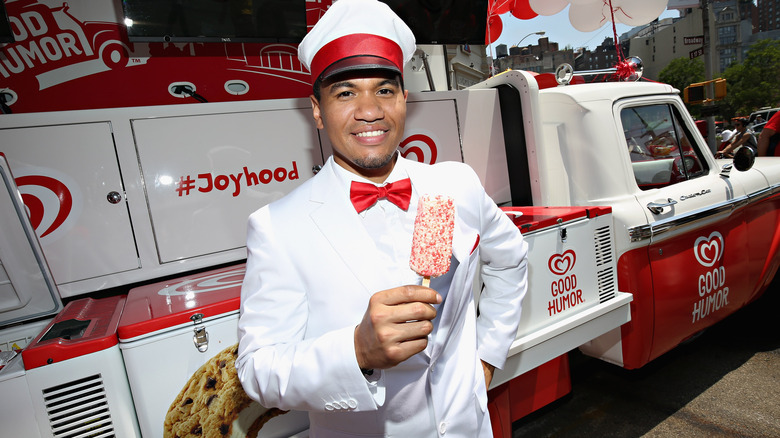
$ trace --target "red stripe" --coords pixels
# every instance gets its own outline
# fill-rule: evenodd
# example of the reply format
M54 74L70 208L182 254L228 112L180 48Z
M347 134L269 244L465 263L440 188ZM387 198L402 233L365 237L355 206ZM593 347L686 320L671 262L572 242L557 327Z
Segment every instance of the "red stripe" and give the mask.
M389 60L397 66L399 71L403 71L403 55L400 46L395 42L391 40L377 35L369 34L351 34L336 39L323 46L317 53L311 63L311 72L314 79L318 78L326 68L337 61L348 57L364 55L373 56L379 56Z

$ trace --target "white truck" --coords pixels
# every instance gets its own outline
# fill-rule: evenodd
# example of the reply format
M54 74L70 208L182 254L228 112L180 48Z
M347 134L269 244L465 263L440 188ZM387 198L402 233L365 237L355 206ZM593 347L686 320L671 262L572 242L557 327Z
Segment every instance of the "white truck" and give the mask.
M330 153L330 144L311 124L309 99L267 100L10 114L0 117L1 214L0 258L5 276L0 288L0 311L7 328L0 332L0 346L6 365L0 372L0 417L11 436L36 437L82 436L161 437L168 407L193 373L207 360L235 343L239 293L245 255L245 221L250 212L284 195L316 172ZM399 149L404 156L424 162L463 161L474 167L492 198L512 216L530 244L529 290L506 368L497 372L488 399L496 436L509 436L513 421L570 391L567 352L575 348L626 368L638 368L762 295L780 265L780 160L741 153L734 162L714 159L673 87L651 82L541 86L538 75L511 70L465 90L410 93L406 136ZM306 436L305 414L293 412L269 420L259 436Z

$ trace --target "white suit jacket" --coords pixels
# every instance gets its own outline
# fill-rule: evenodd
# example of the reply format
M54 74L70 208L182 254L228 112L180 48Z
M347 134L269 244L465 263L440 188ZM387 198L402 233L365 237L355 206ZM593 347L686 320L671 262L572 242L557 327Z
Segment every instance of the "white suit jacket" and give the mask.
M362 318L372 293L401 285L377 259L374 242L365 229L334 172L335 163L331 157L320 172L284 198L256 211L249 217L247 271L241 293L238 374L248 395L267 407L310 411L310 437L351 436L386 436L387 421L404 421L404 406L415 406L408 397L427 397L435 415L436 431L422 431L414 436L491 436L483 371L480 358L501 369L516 333L522 299L526 290L526 244L516 227L485 193L474 171L463 163L422 164L406 160L404 164L417 194L445 194L454 197L456 210L452 265L447 275L433 279L431 286L444 297L438 309L435 332L430 335L428 348L392 369L378 371L378 381L369 385L359 369L354 351L354 330ZM472 284L481 259L485 287L475 310Z

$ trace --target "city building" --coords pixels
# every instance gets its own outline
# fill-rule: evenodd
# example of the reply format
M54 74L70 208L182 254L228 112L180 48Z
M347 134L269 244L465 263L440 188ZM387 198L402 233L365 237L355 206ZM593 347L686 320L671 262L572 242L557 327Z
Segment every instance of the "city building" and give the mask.
M681 18L669 18L654 22L637 30L631 40L630 56L639 56L643 61L645 68L644 76L656 80L661 70L674 59L686 57L690 59L704 56L705 43L704 20L701 7L681 10ZM749 45L757 39L754 35L759 14L764 17L766 11L761 9L762 13L758 14L759 9L749 0L716 0L709 3L709 41L712 46L710 52L712 71L713 76L718 76L732 64L742 62ZM780 0L775 0L767 3L780 3Z
M629 52L630 44L630 39L621 39L619 45L621 51L619 56L618 51L613 38L608 37L598 46L592 50L584 48L579 50L573 65L575 70L580 72L585 71L603 70L613 68L619 62L620 56L627 56Z
M538 44L521 47L514 46L510 47L507 54L506 45L501 44L496 47L497 58L492 62L496 72L500 72L510 69L517 69L530 71L538 73L554 72L559 65L563 63L574 65L574 52L570 47L560 51L558 43L550 42L548 37L544 37L538 39Z
M761 10L760 14L756 13L756 32L767 32L775 30L780 30L780 0L757 0L756 12Z
M680 17L655 20L647 25L634 28L618 37L624 57L635 56L643 60L645 79L658 80L659 73L673 60L679 58L705 58L705 37L711 42L709 54L712 77L719 77L731 64L743 62L746 52L752 44L761 39L780 39L780 0L757 0L757 5L751 0L710 0L706 2L708 9L708 32L704 32L703 8L699 7L680 9ZM557 44L544 37L539 39L537 44L520 47L501 44L496 46L495 60L488 58L484 65L493 67L493 74L510 69L520 69L539 73L552 72L562 63L569 63L577 71L612 69L618 61L617 51L613 38L607 38L595 49L582 48L576 49L567 48L560 50ZM486 77L492 73L485 72ZM474 69L485 71L478 67ZM461 68L465 72L470 70Z

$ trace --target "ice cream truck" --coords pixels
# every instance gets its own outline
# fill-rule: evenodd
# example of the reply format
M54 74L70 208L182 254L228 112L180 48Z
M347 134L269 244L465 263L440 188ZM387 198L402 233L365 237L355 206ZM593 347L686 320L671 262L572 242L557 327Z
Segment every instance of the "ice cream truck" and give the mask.
M199 101L192 94L209 95L196 72L160 77L154 54L170 46L127 42L122 36L95 38L87 29L105 28L81 18L74 5L18 0L7 5L16 34L37 35L11 44L21 64L11 55L0 60L10 114L0 114L0 275L0 416L9 437L171 437L179 406L199 405L186 420L194 421L190 433L204 433L203 422L223 436L307 437L306 413L276 411L242 399L230 372L230 352L236 343L241 281L244 275L246 219L251 212L281 197L314 175L331 153L330 142L311 123L310 103L305 95ZM511 70L462 90L410 92L402 156L422 162L463 161L475 169L487 191L516 224L529 242L529 291L524 300L519 329L504 368L497 371L488 394L495 436L510 436L512 422L570 392L568 352L575 349L631 370L642 366L763 295L780 266L780 160L739 153L734 160L715 160L674 88L655 82L576 83L584 74L562 69L554 76ZM89 95L115 69L120 77L154 71L147 85L162 84L163 95L151 94L146 105L140 84L126 100ZM231 44L220 56L225 70L272 74L268 54L292 53L276 45L249 57ZM90 44L112 41L114 66L79 77L81 69L41 62L57 56L51 41L61 43L82 67L106 61ZM171 55L165 62L198 65L214 61L214 48L170 45L188 55ZM209 406L222 391L231 391L240 402L213 413ZM223 76L225 92L256 85L249 76ZM416 68L404 72L408 84L427 72ZM85 95L74 95L57 87L79 87ZM474 292L477 304L482 283L475 281ZM31 57L37 47L50 58ZM71 99L35 99L35 94ZM301 74L293 64L287 74Z

